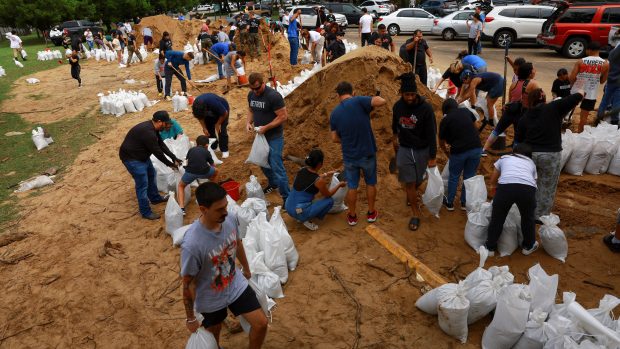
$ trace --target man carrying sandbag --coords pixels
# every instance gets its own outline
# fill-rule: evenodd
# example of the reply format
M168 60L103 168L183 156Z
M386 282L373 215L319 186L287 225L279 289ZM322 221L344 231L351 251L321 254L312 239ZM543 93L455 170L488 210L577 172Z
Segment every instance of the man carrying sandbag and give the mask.
M152 212L149 202L153 204L159 204L168 200L168 195L162 197L158 191L156 181L156 172L150 159L151 153L164 164L176 170L181 163L164 143L159 133L165 128L165 124L172 122L167 111L158 111L153 114L152 120L142 122L130 129L121 145L119 153L120 158L135 182L135 188L139 206L140 213L144 219L155 220L160 219L160 215ZM172 161L165 156L166 154Z
M282 207L285 207L286 200L289 194L288 177L284 166L282 157L284 144L283 125L288 116L283 97L275 90L265 84L263 75L259 73L252 73L249 77L249 82L251 90L248 95L249 111L246 127L248 131L253 131L254 127L258 127L258 134L264 134L269 146L268 164L270 168L260 167L268 180L268 186L263 190L267 194L277 188L284 202Z
M193 116L198 119L202 127L204 135L218 140L211 145L212 149L219 148L222 153L222 158L229 158L228 145L228 137L227 130L230 108L226 99L215 94L211 93L205 93L197 97L194 101L192 107Z
M196 190L196 196L201 214L200 218L194 221L185 234L181 246L181 273L183 288L183 299L187 318L186 326L192 334L202 326L212 333L219 345L221 323L227 318L227 308L236 316L243 316L251 327L249 335L249 349L260 349L266 335L268 322L254 291L247 281L252 276L242 241L238 233L238 222L235 214L228 215L226 192L221 186L212 182L208 182L200 185ZM201 324L194 314L194 310L205 317ZM238 259L243 269L237 270L234 259Z

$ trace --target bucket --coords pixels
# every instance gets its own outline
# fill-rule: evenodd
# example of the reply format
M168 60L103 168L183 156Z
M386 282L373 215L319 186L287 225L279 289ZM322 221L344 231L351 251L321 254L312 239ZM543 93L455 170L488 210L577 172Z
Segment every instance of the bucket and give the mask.
M249 84L249 81L246 75L242 75L238 76L238 85L240 86L244 86Z
M240 199L240 195L239 188L240 187L239 183L233 180L229 180L221 184L222 188L224 188L229 196L235 201L237 201Z
M191 105L193 104L195 97L193 96L188 96L188 104Z

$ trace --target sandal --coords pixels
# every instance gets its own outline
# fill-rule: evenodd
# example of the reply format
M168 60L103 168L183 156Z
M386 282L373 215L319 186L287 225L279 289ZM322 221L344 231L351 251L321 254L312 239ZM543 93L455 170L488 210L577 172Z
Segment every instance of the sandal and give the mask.
M409 228L411 231L415 231L418 230L420 224L420 220L418 217L414 217L410 219L409 224Z

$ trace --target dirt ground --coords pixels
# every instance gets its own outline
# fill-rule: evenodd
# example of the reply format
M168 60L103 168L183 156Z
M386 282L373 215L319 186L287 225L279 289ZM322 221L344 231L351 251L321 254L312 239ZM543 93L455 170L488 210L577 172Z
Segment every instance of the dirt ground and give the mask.
M42 190L40 195L21 200L24 218L0 238L0 295L0 348L183 348L189 334L185 328L179 274L179 251L165 232L163 219L152 222L139 218L132 179L118 158L118 149L128 129L160 109L172 110L170 102L161 102L154 107L120 117L101 140L82 151L59 183ZM402 265L365 232L366 222L349 228L342 214L328 216L317 232L309 232L285 215L285 220L299 252L301 261L284 288L285 298L278 300L264 348L350 348L355 335L355 306L327 269L333 266L362 305L360 348L478 348L488 317L471 326L467 345L462 345L440 331L435 317L419 312L413 304L421 294L416 282L403 279L388 285L406 273ZM606 175L578 177L562 174L555 209L569 238L569 255L565 264L546 255L542 249L527 258L518 252L507 258L490 258L486 265L509 265L518 282L527 282L526 269L539 262L547 272L560 274L559 290L576 292L579 303L592 308L606 292L616 293L620 286L617 258L601 243L601 237L612 229L615 211L620 205L620 177ZM303 156L311 147L319 145L326 153L325 169L341 168L340 149L329 141L328 115L337 102L334 87L341 80L351 81L359 94L373 94L378 89L391 106L397 99L398 85L393 78L407 69L400 59L377 48L364 48L323 69L285 99L290 118L286 128L285 154ZM465 213L442 211L439 219L423 214L421 227L416 233L406 230L410 212L397 179L386 170L391 154L390 106L374 112L373 126L379 147L378 226L404 245L411 253L447 279L462 278L477 266L477 255L463 240ZM3 102L2 111L42 110L24 117L42 124L98 108L97 93L122 88L146 91L150 99L156 99L150 56L147 63L120 70L116 64L90 61L83 65L84 88L78 90L70 78L68 65L33 75L42 81L32 87L20 79L13 91L14 98ZM236 89L225 96L231 104L231 157L221 166L222 174L245 184L250 173L259 173L258 168L244 164L253 136L244 131L247 89ZM282 39L274 50L276 77L286 83L302 69L291 70L287 62L287 46ZM200 127L189 112L172 113L192 139L199 135ZM248 336L224 333L221 345L227 348L244 348ZM215 65L197 66L192 73L199 79L215 73ZM264 54L262 60L248 63L247 71L268 71ZM202 87L203 92L222 93L224 80ZM488 176L494 157L484 159L479 173ZM198 217L195 203L189 205L185 224ZM437 107L440 100L421 87L419 91ZM286 166L290 179L299 167L288 160ZM124 79L146 80L146 84L126 85ZM393 275L368 267L368 263L380 266ZM269 194L270 202L280 204L278 194ZM37 93L46 95L38 101L26 96ZM607 284L611 290L586 283ZM445 156L439 152L440 167L445 163ZM164 204L154 208L163 215ZM366 208L362 194L360 211ZM23 239L9 243L20 234Z

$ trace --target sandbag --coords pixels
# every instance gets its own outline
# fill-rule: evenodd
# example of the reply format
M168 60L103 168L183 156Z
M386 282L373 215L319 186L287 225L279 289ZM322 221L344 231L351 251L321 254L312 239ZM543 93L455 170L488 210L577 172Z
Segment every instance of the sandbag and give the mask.
M123 105L125 110L129 113L133 113L137 112L137 110L134 105L131 99L127 98L128 99L123 100Z
M470 303L466 296L466 289L462 282L458 284L450 284L438 291L438 322L441 329L447 334L459 340L464 344L467 340L468 330L467 319Z
M619 176L620 176L620 141L618 141L616 150L615 154L610 162L607 173Z
M264 168L271 168L269 164L268 159L270 151L269 145L264 134L257 133L254 140L249 156L245 162L257 165Z
M169 167L163 163L153 155L151 155L150 159L155 169L156 173L156 182L158 191L163 192L176 191L176 177L173 169Z
M620 334L608 328L599 321L591 314L587 311L577 302L574 301L568 304L567 309L568 312L579 325L587 332L598 337L596 338L604 344L609 344L610 349L620 346Z
M446 284L431 290L424 294L416 301L415 306L419 309L428 314L435 315L437 314L438 298L438 293L440 288L449 284Z
M175 199L174 192L170 192L165 211L165 216L166 232L172 236L175 231L183 226L183 213L179 205Z
M203 327L201 325L196 332L192 333L186 345L185 349L218 349L218 345L213 334L212 334Z
M570 157L573 151L574 147L574 136L572 132L568 128L561 137L562 143L562 147L561 158L560 169L563 169Z
M480 247L485 245L487 238L489 221L488 216L490 216L489 212L492 208L490 203L483 202L485 203L477 204L467 215L468 219L465 228L464 237L466 241L476 252Z
M37 150L41 150L48 146L48 142L45 139L44 135L44 131L42 127L36 127L38 128L32 130L32 140L34 143Z
M264 200L266 200L265 195L261 186L256 176L252 175L251 175L248 183L245 184L246 193L246 197L249 198L258 198Z
M281 207L277 206L274 210L269 222L272 226L275 232L280 235L281 240L284 246L284 252L286 257L287 265L290 271L295 270L299 259L299 255L296 249L292 238L289 234L284 221L281 215Z
M331 198L335 201L329 213L337 213L342 212L348 209L344 202L349 187L345 186L338 189ZM339 173L334 173L332 177L331 182L329 186L329 192L335 188L340 184Z
M514 275L509 271L509 267L507 266L492 266L488 269L491 274L492 274L493 278L493 280L499 280L502 286L502 287L510 285L514 283Z
M176 229L172 234L173 244L173 246L181 246L182 243L185 235L189 228L190 228L191 224L180 227L181 228Z
M575 175L581 176L590 156L594 146L594 138L590 135L584 132L582 132L573 138L574 142L574 146L573 151L568 161L565 166L564 171L570 174Z
M546 331L547 325L545 321L548 315L547 313L539 309L535 309L530 315L528 322L526 323L526 327L524 333L512 348L513 349L543 349L544 344L547 342L548 338Z
M538 263L528 270L528 276L530 280L529 287L531 298L531 310L539 309L546 313L550 313L555 302L555 298L557 290L559 278L557 274L549 276Z
M484 176L480 175L477 175L463 181L466 191L466 208L468 212L472 210L482 203L487 202L487 189L484 180Z
M185 159L189 150L191 147L191 143L188 136L184 134L177 136L177 139L170 138L164 139L164 143L175 156L178 159Z
M564 262L568 253L568 245L566 237L562 230L557 225L560 221L559 217L552 213L549 215L541 216L540 219L543 224L540 228L539 232L542 246L549 255Z
M500 289L497 299L497 305L493 319L489 326L485 329L482 339L482 349L509 349L518 341L525 329L529 314L530 302L520 297L522 290L519 286L513 284Z
M609 138L596 140L592 150L592 151L584 170L586 173L595 174L599 174L607 172L610 163L617 149L616 143L615 139Z
M281 283L285 284L288 279L288 268L286 259L284 243L280 235L276 233L271 225L267 221L265 212L260 212L254 220L257 221L260 234L259 246L261 251L264 251L265 265L279 277Z
M448 193L449 177L449 160L448 160L442 170L441 175L443 183L444 189L444 193Z
M486 316L496 308L497 300L497 295L500 290L504 286L501 279L486 279L488 280L483 280L467 290L466 296L470 303L470 307L468 313L467 323L472 324Z
M464 281L464 286L469 289L473 287L483 280L491 280L493 276L490 272L483 268L488 257L488 251L485 246L481 246L478 250L479 258L479 267L466 276Z
M254 290L257 299L260 305L262 310L267 318L270 319L270 313L268 297L265 291L259 287L255 281L249 278L248 282L249 286ZM251 326L244 317L242 314L238 317L241 326L246 333L250 333Z
M259 289L263 290L266 295L272 298L280 298L284 297L279 277L274 273L265 265L264 256L264 252L260 251L255 254L252 260L249 261L250 269L252 274L252 278L255 282Z
M300 62L300 64L310 64L312 60L312 57L310 51L305 51L305 52Z
M444 192L443 182L437 166L426 169L427 176L427 180L428 178L426 189L422 197L422 201L427 208L434 216L439 217L439 212L441 208L443 202Z
M29 180L20 182L18 188L13 192L18 193L23 192L34 189L49 185L54 184L53 180L49 176L45 175L41 175Z
M613 309L620 305L620 299L612 295L607 294L599 301L599 307L587 310L594 318L600 322L605 326L613 330L616 330L616 323L613 317Z
M179 185L183 175L185 171L183 167L179 167L179 171L175 171L173 172L175 177L175 193L178 194L179 190ZM185 209L191 200L191 187L189 184L185 186L184 191L184 207Z
M132 99L132 102L134 106L137 111L142 111L145 107L144 103L142 101L139 96L135 95L134 95Z
M520 243L519 239L520 231L520 217L518 209L515 203L510 210L503 226L503 229L497 243L497 250L502 257L510 255L519 247Z
M248 230L250 223L256 216L254 210L249 207L240 207L237 212L237 218L239 223L238 227L239 231L239 237L242 239L246 238L246 234Z

